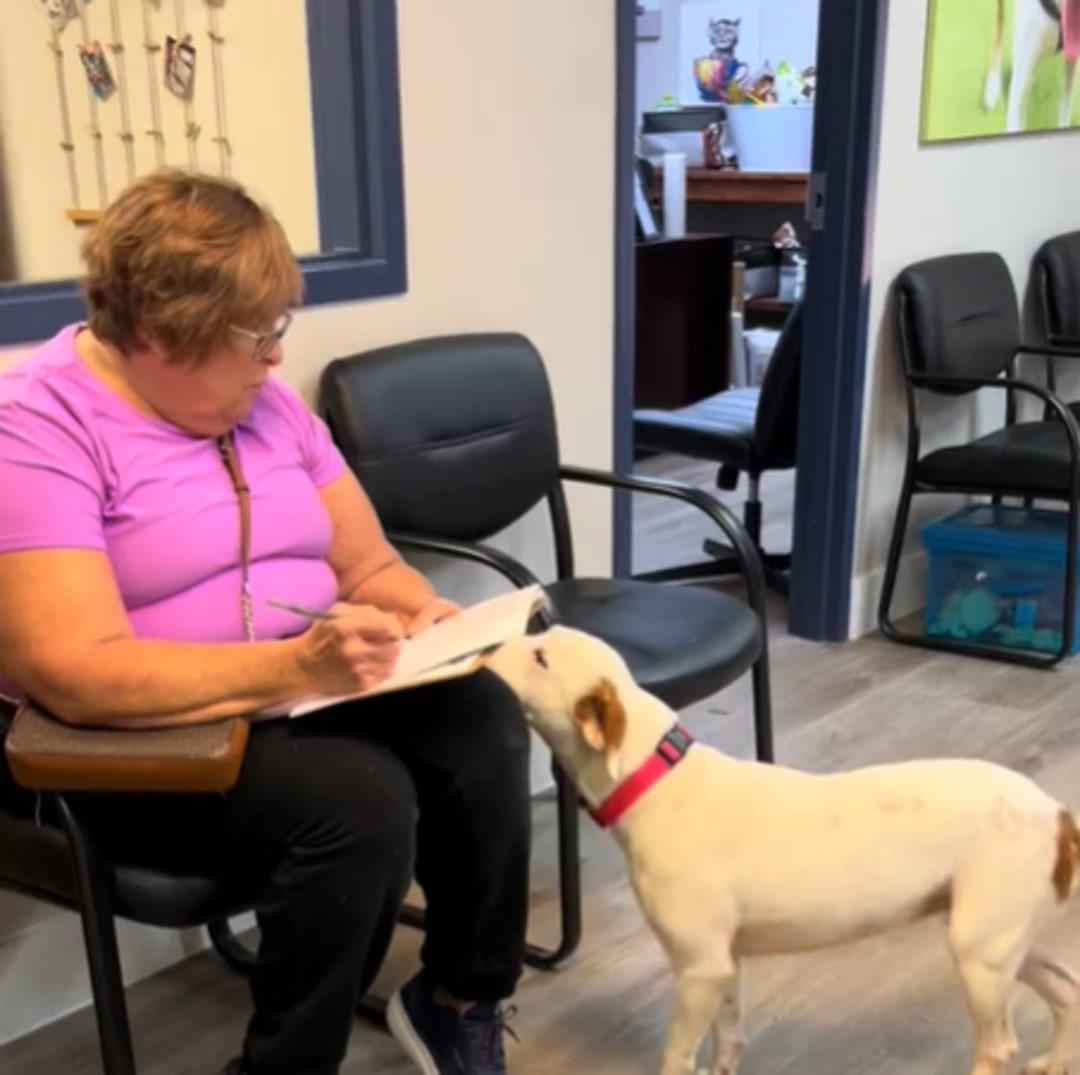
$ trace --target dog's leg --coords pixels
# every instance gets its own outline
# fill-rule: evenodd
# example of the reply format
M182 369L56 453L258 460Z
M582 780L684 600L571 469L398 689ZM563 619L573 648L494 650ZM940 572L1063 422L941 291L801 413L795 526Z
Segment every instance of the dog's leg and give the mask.
M996 0L996 14L993 37L986 79L984 84L983 101L986 110L991 111L996 107L1001 97L1002 89L1002 47L1005 17L1004 0Z
M734 978L735 968L731 964L726 968L696 968L680 972L676 980L676 1002L675 1011L669 1028L662 1066L662 1075L694 1075L699 1051L706 1036L714 1022L719 1016L721 1001L730 981Z
M1080 982L1069 968L1034 949L1023 962L1018 975L1019 979L1045 1001L1053 1014L1054 1036L1049 1052L1030 1061L1024 1068L1024 1075L1066 1075L1069 1061L1080 1055Z
M712 1024L713 1063L709 1075L735 1075L737 1068L745 1047L745 1040L742 1027L742 1014L746 972L743 964L737 962L734 975L724 983L719 1011Z
M972 1075L999 1075L1016 1054L1018 1047L1010 1016L1010 998L1017 975L1029 948L1041 907L1039 897L1028 898L1026 889L1000 887L999 883L1009 862L979 855L968 862L954 880L952 906L948 928L949 941L966 994L975 1032L975 1052Z
M1006 132L1011 133L1026 129L1028 92L1038 64L1044 54L1051 50L1056 42L1057 26L1044 12L1036 0L1017 0L1014 21L1012 65L1006 114Z
M1063 94L1060 108L1059 123L1060 128L1067 128L1071 126L1077 83L1076 74L1077 60L1066 60L1065 65Z

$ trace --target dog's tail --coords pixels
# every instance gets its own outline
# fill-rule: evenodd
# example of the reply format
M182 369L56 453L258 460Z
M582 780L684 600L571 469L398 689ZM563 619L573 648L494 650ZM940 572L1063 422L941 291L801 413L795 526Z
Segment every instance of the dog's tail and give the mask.
M1063 904L1070 899L1076 890L1080 873L1080 826L1077 819L1063 808L1059 813L1055 860L1051 878L1058 901Z

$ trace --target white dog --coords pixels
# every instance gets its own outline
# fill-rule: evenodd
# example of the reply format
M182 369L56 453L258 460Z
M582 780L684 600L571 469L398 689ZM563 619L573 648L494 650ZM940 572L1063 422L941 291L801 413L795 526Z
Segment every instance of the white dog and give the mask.
M1064 86L1059 105L1058 123L1062 129L1070 125L1076 86L1076 68L1080 50L1080 0L1015 0L1011 72L1006 110L1006 131L1013 134L1026 128L1028 94L1038 65L1045 56L1063 51L1065 60ZM995 30L983 96L985 108L993 110L1001 97L1003 86L1002 48L1005 18L1005 0L996 0Z
M968 998L977 1038L973 1075L998 1075L1018 1050L1009 1015L1009 994L1018 978L1048 1003L1056 1025L1051 1050L1024 1069L1039 1075L1065 1075L1067 1062L1080 1054L1080 981L1037 946L1038 937L1073 895L1080 866L1080 839L1072 815L1024 776L1001 767L974 760L937 760L884 765L831 775L812 775L777 766L736 760L702 744L690 744L669 707L636 686L623 660L606 644L572 629L558 627L504 645L491 656L488 666L517 691L532 725L562 763L600 824L610 824L626 855L633 889L676 974L676 1006L664 1053L662 1075L693 1073L705 1037L713 1041L712 1075L731 1075L743 1050L739 1003L739 963L744 956L801 952L846 942L930 915L947 916L949 940Z

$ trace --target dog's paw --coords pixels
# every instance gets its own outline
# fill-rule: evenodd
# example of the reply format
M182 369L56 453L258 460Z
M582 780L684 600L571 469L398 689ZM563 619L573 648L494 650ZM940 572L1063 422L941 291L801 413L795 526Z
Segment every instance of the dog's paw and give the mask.
M1048 1053L1028 1061L1022 1069L1024 1075L1068 1075L1068 1065L1064 1062L1052 1059Z

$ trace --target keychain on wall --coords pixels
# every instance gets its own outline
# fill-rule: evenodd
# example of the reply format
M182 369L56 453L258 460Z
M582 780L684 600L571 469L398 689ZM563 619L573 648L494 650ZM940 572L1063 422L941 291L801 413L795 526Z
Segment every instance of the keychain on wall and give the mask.
M69 23L78 17L79 0L38 0L40 8L49 20L52 27L57 34L62 33Z
M97 99L103 101L108 99L116 90L117 86L101 43L95 40L85 44L80 44L77 49L92 92Z
M191 101L195 72L196 50L188 34L179 40L171 35L167 35L164 53L165 57L164 79L166 88L177 97L186 101Z

